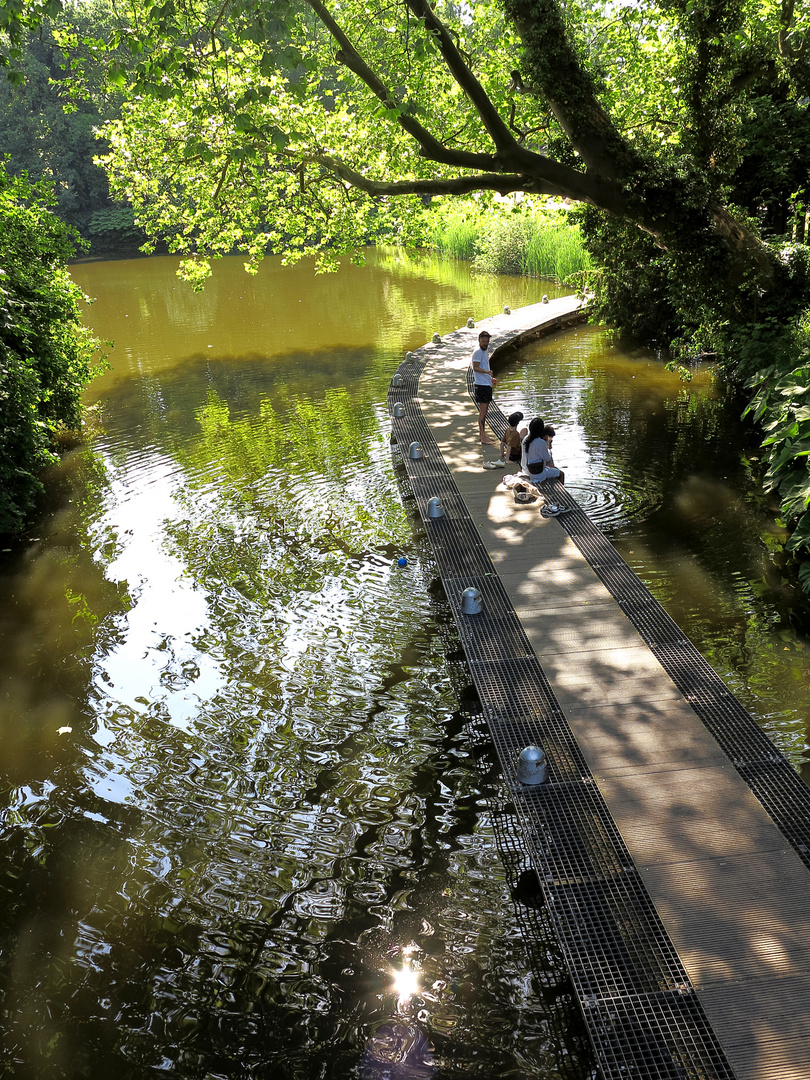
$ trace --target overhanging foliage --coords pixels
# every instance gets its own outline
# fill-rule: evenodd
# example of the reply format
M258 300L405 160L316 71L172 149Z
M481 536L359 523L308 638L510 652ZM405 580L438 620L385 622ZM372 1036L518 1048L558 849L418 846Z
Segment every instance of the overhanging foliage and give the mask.
M82 296L64 266L75 250L75 234L52 215L46 205L53 200L44 188L33 186L23 179L11 179L0 166L0 535L21 533L41 491L39 472L55 459L52 439L61 428L77 428L80 421L80 394L92 375L91 360L99 342L80 324L79 303Z
M175 249L206 256L240 248L255 260L270 244L293 253L317 246L327 258L378 234L411 237L429 196L477 191L521 191L566 197L598 208L649 233L665 249L688 247L700 233L720 239L716 254L739 281L750 267L766 279L771 262L750 225L725 206L728 185L744 154L739 129L747 104L766 81L795 103L807 87L805 45L808 13L785 0L781 7L766 0L661 0L628 5L537 0L486 0L471 7L415 0L384 4L349 0L329 8L322 0L230 0L214 5L201 0L129 0L105 17L112 28L105 41L84 39L82 56L107 65L110 79L128 92L123 118L108 129L113 149L107 161L117 193L132 200L148 230L169 237ZM3 0L0 7L12 47L45 14L54 14L59 0ZM79 41L65 33L65 50L78 49Z

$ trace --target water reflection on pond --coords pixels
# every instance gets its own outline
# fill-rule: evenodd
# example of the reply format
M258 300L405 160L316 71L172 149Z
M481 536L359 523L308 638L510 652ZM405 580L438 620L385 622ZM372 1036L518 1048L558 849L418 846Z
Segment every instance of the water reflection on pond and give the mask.
M2 577L2 816L3 1052L14 1077L176 1077L590 1076L590 1064L551 943L524 944L495 838L493 789L474 762L468 727L468 678L426 551L401 500L388 438L385 387L404 350L483 312L537 298L539 284L503 279L472 282L463 267L381 253L367 266L316 279L309 265L286 270L270 260L254 280L227 260L200 298L176 281L171 259L80 265L74 275L98 301L89 314L98 333L117 340L111 369L89 393L101 408L90 444L71 453L51 478L50 501L36 544L13 555ZM405 991L394 977L406 965L419 975L418 987Z
M380 252L332 277L269 260L255 279L227 259L201 297L177 281L169 258L77 266L74 276L97 301L89 315L97 332L116 341L112 368L88 394L100 407L93 438L55 470L38 542L11 555L0 580L2 812L3 1051L15 1077L333 1077L590 1077L592 1070L551 942L524 943L498 847L495 789L473 762L468 677L428 553L402 501L388 439L386 384L404 352L475 317L536 300L549 285L505 278L471 279L465 266ZM575 493L796 761L803 750L808 662L766 558L770 519L747 476L738 421L706 374L684 395L654 356L623 352L596 330L584 328L533 346L501 382L501 402L536 409L558 424L557 450Z

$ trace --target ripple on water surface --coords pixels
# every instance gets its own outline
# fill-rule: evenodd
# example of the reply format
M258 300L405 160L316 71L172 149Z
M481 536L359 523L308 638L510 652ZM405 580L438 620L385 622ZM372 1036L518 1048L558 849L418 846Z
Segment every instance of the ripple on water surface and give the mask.
M570 480L566 474L566 488L589 516L603 531L608 532L615 526L638 520L646 520L661 504L663 497L648 486L635 488L618 472L591 477L584 481Z
M542 283L471 279L464 265L426 262L418 269L383 253L340 279L268 262L253 279L227 260L205 297L183 292L166 263L113 264L87 283L100 336L120 339L123 358L92 390L106 399L100 440L61 475L69 498L16 580L2 582L8 696L3 728L5 791L2 843L7 874L0 912L10 945L3 1038L25 1075L228 1077L378 1077L396 1048L436 1075L584 1079L592 1070L572 1011L561 1026L555 1002L569 1000L550 941L532 955L523 941L495 839L491 788L474 766L461 711L470 689L445 604L434 596L432 563L401 502L388 439L386 383L405 351L466 321L547 292ZM702 639L797 750L803 715L785 689L806 684L806 655L784 632L747 561L728 588L717 553L749 554L743 539L760 536L744 495L742 511L708 480L742 491L733 455L712 456L713 445L740 446L736 433L718 438L718 394L698 378L687 398L653 355L624 353L588 327L540 344L500 381L502 399L556 423L555 451L579 500L668 604L679 605Z
M112 613L107 647L92 658L94 727L78 783L93 793L94 844L69 804L54 819L70 850L96 853L73 874L71 897L80 897L84 917L74 945L88 1002L83 1024L93 1030L115 1014L118 1053L137 1061L158 1046L176 1075L195 1075L199 1062L238 1050L244 1068L267 1062L266 1030L275 1030L273 1057L298 1075L349 1076L386 1020L399 1014L392 973L406 954L419 970L421 989L411 1000L415 1036L462 1075L476 1075L483 1059L502 1072L514 1051L492 1042L494 1032L514 1027L512 972L527 967L522 945L514 938L507 890L493 838L476 805L479 780L465 746L443 729L458 707L458 675L447 665L446 631L438 632L426 553L410 531L379 428L358 449L325 458L313 472L292 448L280 463L247 422L236 432L220 432L218 450L205 464L198 450L174 457L159 446L104 445L110 483L92 526L97 536L115 536L104 572L128 583L126 610ZM545 1006L526 998L518 1012L546 1053ZM397 567L396 556L407 551L408 567Z

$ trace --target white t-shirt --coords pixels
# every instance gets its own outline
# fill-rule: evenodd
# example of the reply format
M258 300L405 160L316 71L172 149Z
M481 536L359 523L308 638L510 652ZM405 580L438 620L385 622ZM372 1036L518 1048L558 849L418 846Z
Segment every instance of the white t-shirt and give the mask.
M553 459L547 443L543 438L537 437L532 442L527 453L524 446L522 453L522 457L521 468L523 472L528 472L528 465L542 462L545 468L553 467Z
M472 355L471 362L473 368L474 382L478 385L492 386L492 383L488 352L478 347ZM474 368L477 362L482 370L479 371Z

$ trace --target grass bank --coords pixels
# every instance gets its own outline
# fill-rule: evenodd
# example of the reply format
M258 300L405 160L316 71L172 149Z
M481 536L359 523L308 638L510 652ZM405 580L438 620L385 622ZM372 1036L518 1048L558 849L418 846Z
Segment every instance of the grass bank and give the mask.
M429 244L444 255L469 261L476 272L521 275L552 279L564 283L591 266L590 257L585 249L578 225L570 223L568 213L561 210L546 210L509 204L491 204L483 207L473 199L463 202L437 206L431 221Z

